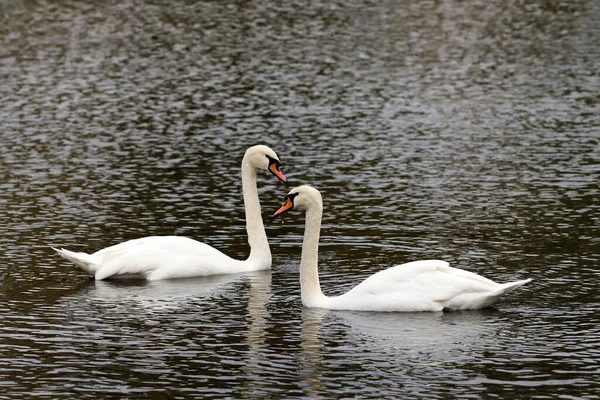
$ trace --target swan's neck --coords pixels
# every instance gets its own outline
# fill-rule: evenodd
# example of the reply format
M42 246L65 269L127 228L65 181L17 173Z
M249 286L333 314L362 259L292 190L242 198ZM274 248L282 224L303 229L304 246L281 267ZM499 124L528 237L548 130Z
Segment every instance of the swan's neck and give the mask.
M322 207L316 207L307 209L305 231L303 242L300 269L301 297L304 305L308 307L318 307L317 303L325 298L320 287L318 271L318 247L320 232L322 213Z
M256 170L245 157L242 163L242 177L243 195L245 208L246 226L250 248L250 254L248 261L257 262L261 269L270 268L271 264L271 254L261 214L261 209L259 201L256 179Z

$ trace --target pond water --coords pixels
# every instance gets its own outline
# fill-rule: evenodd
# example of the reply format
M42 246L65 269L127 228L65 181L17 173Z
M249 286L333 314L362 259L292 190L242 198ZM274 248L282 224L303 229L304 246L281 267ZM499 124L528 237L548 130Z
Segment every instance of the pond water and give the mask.
M600 185L600 3L596 1L364 1L148 1L92 2L0 1L0 364L0 399L191 398L598 398L600 387ZM272 218L289 188L308 182L322 191L325 206L319 262L323 290L338 295L382 268L413 260L436 258L501 282L530 277L534 280L487 310L445 313L369 313L308 310L300 304L298 271L304 220L299 212ZM136 237L173 234L191 236L240 259L248 255L239 170L245 148L262 142L277 150L290 184L284 185L266 173L259 176L261 204L273 255L272 272L161 282L96 282L52 252L49 245L89 252Z

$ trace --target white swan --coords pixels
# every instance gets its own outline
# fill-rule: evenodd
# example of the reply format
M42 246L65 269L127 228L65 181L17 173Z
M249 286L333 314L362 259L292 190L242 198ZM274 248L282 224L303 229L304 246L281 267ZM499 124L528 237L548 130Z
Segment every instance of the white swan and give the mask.
M474 273L451 267L446 261L430 260L411 262L395 266L374 274L343 295L332 297L324 295L320 287L318 272L318 246L323 206L321 195L318 190L306 185L292 189L286 197L282 206L274 215L296 208L306 211L306 224L303 242L300 269L301 296L304 306L311 308L319 308L344 310L385 311L440 311L444 309L453 309L458 310L484 308L496 302L501 296L530 281L529 279L503 284L499 284Z
M256 181L256 170L268 170L285 183L286 179L281 170L279 158L272 149L263 145L256 145L247 150L242 161L242 182L246 221L246 226L250 248L250 254L247 260L235 260L208 245L186 237L174 236L152 236L127 241L98 251L92 254L70 251L63 249L55 249L60 255L74 263L86 272L94 276L96 280L121 277L136 277L154 280L223 274L228 274L269 269L272 261L271 254L262 219Z

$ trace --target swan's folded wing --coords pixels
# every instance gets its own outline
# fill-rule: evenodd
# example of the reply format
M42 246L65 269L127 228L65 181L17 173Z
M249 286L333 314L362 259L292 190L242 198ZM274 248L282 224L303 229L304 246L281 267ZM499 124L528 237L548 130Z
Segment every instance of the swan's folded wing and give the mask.
M94 276L98 281L117 275L121 276L130 275L144 277L151 279L159 279L207 275L213 273L213 270L231 261L231 259L219 251L206 244L188 238L172 236L173 237L149 237L133 240L104 249L94 254L94 256L101 257L102 261Z
M364 303L379 304L380 308L384 308L390 311L399 310L442 310L445 302L459 295L466 293L487 292L498 286L495 282L470 272L450 267L447 262L436 260L427 260L403 264L381 271L369 277L349 292L351 299L370 299Z

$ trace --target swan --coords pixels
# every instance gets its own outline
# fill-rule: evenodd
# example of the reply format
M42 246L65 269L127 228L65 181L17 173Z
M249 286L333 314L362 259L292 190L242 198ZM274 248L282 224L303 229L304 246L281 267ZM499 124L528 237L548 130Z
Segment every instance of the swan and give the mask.
M340 310L381 311L410 312L415 311L441 311L445 309L459 310L483 308L491 305L503 295L531 281L531 279L502 284L497 283L474 273L451 267L447 262L438 260L427 260L411 262L395 266L373 274L345 294L332 297L324 295L320 286L318 272L318 246L323 207L320 191L310 186L306 185L293 188L285 198L282 207L273 214L278 215L295 208L306 211L306 220L300 266L301 299L304 307Z
M263 223L258 195L256 179L257 170L268 170L286 184L286 179L281 170L279 158L271 148L263 145L259 145L248 148L243 158L241 170L247 234L250 247L250 256L245 260L235 260L209 245L186 237L176 236L153 236L130 240L119 244L108 247L91 254L53 248L59 254L99 280L110 278L122 278L127 277L144 278L151 281L156 280L236 273L269 269L272 261L269 245Z

